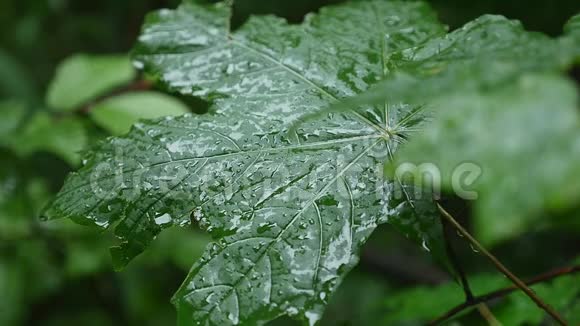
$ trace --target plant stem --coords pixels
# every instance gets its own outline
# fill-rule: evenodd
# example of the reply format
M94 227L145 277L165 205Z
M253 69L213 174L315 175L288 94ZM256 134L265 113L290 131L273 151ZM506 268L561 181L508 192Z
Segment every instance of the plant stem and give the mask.
M502 325L493 314L487 304L483 302L476 305L477 308L482 317L486 320L489 326L500 326Z
M525 283L516 276L508 269L493 255L488 251L464 228L460 224L438 203L436 204L442 214L472 245L492 262L497 269L501 272L515 284L515 286L521 290L542 309L545 311L555 320L561 325L567 325L566 321L551 307L536 295L533 290L528 287Z
M453 268L457 272L463 290L465 295L465 302L471 302L474 298L467 276L457 255L453 247L450 233L450 223L441 216L441 222L443 230L443 237L447 254L448 255ZM493 326L497 326L501 325L489 308L485 303L478 303L477 308L482 317L487 321L488 325Z
M449 222L442 217L441 216L441 221L443 229L443 238L447 255L452 266L459 276L459 280L465 295L465 301L471 301L474 297L471 289L465 272L459 260L451 243L449 228Z

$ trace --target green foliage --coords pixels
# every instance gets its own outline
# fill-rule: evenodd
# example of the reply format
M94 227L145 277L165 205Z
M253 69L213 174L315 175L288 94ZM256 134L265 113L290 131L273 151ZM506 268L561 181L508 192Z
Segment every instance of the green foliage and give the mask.
M3 151L0 161L0 217L0 236L3 238L24 236L28 235L29 217L31 210L34 214L38 208L48 197L46 185L41 179L34 178L30 179L25 176L21 170L15 167L18 159Z
M561 210L575 204L580 196L580 188L577 183L571 181L580 171L580 122L578 114L578 95L574 85L558 77L529 75L518 78L511 84L489 91L462 92L443 97L435 104L440 109L435 120L425 132L412 139L399 156L397 162L423 162L427 159L441 169L443 184L448 190L453 188L452 172L463 161L475 162L482 168L482 175L471 186L479 195L475 210L475 226L480 239L488 244L511 238L545 223L538 214L545 210Z
M564 37L565 39L569 39L574 43L567 45L574 49L574 54L576 57L576 61L580 60L580 47L578 41L580 38L580 13L579 15L574 16L568 21L564 27L565 36Z
M560 38L554 39L540 33L525 31L520 23L500 16L485 15L446 35L434 38L414 48L396 52L391 55L388 62L392 72L386 79L365 93L340 105L345 109L359 102L366 103L382 102L387 99L392 102L428 103L432 99L449 93L482 88L499 87L501 83L506 83L524 73L559 71L568 68L575 59L575 55L578 45L567 41L573 34L573 27L567 27L568 33Z
M570 181L580 163L578 149L578 104L577 91L571 83L551 73L567 69L576 59L577 43L569 42L568 38L573 36L573 23L567 27L568 34L559 39L551 39L541 34L524 31L519 23L495 16L484 16L443 37L433 39L415 48L394 53L390 59L393 73L367 93L339 105L338 109L347 109L355 105L383 102L423 104L434 118L424 132L412 138L389 168L393 170L405 163L421 164L428 161L439 169L443 188L453 192L453 177L462 162L474 162L481 170L481 176L469 186L479 195L475 210L476 230L480 239L489 244L510 238L542 224L538 215L545 210L557 211L573 206L580 196L580 188Z
M121 135L127 133L132 125L140 119L152 119L167 116L177 116L189 112L189 109L182 103L174 98L160 93L148 92L135 92L113 97L105 100L95 105L90 112L92 119L99 125L114 135Z
M59 111L69 111L77 109L83 104L95 99L100 94L107 92L132 80L135 76L135 72L126 56L102 56L76 55L64 61L58 68L56 75L49 88L46 101L50 108Z
M430 189L396 173L401 163L432 163L441 173L444 191L455 191L451 177L459 162L477 163L484 173L466 188L479 196L471 205L444 197L441 203L464 221L517 275L528 276L568 263L577 252L578 152L578 88L563 72L575 78L580 60L579 15L569 20L559 38L525 30L519 22L488 14L455 28L483 12L504 12L509 17L522 17L528 30L544 30L554 36L574 5L565 1L556 6L470 2L467 7L455 0L439 0L431 2L451 31L439 23L429 5L420 2L360 1L317 9L334 0L296 1L235 1L233 11L227 3L201 4L215 1L185 0L177 10L160 10L147 16L140 37L136 35L144 11L157 6L172 7L177 1L107 1L96 2L10 0L0 4L0 28L11 32L0 35L0 291L8 300L0 306L0 325L120 324L135 325L248 324L292 325L296 323L391 325L422 324L465 300L461 288L450 281L432 288L420 284L448 281L440 267L448 268L439 220ZM534 286L535 292L573 324L580 323L579 276L566 276ZM541 324L547 317L521 292L488 303L493 315L506 325ZM457 251L477 295L509 285L465 245ZM483 318L471 307L453 318L457 324L480 324ZM126 55L76 54L54 65L71 53L124 53L134 39L133 64L145 73L138 76ZM65 219L40 222L37 218L42 207L50 218L65 217L97 229L85 228ZM208 115L181 114L204 111L203 102L210 103ZM177 314L167 300L177 288L173 301ZM106 248L113 242L112 264ZM273 15L246 17L253 13L277 13Z
M15 133L15 132L20 126L27 114L26 105L16 100L5 100L0 103L0 143L6 144Z
M190 224L190 215L218 241L210 245L201 260L195 264L174 300L183 324L193 320L214 323L261 322L285 314L313 323L319 319L327 299L356 262L359 248L378 224L389 220L438 255L442 256L438 219L432 202L411 198L415 191L406 189L403 198L394 197L395 182L382 183L382 161L389 159L398 143L385 129L399 120L385 120L389 110L397 111L403 120L414 108L404 105L389 107L385 105L361 114L336 115L303 126L288 136L288 127L302 114L319 110L339 99L362 91L386 73L383 58L388 52L414 45L443 30L426 6L418 3L367 2L325 9L298 27L273 17L252 18L239 30L228 36L230 8L224 4L203 7L187 3L174 12L165 11L149 16L135 51L136 63L176 92L201 96L213 102L213 115L172 118L137 124L127 136L104 143L87 158L85 167L71 177L46 213L50 217L66 217L105 228L115 223L115 234L125 242L113 250L113 258L120 267L143 250L164 227ZM348 17L349 22L340 38L331 32ZM367 18L377 12L390 12L392 16L371 21ZM367 33L378 24L389 36ZM97 196L79 198L79 194L91 192ZM81 200L83 205L70 205Z
M0 49L0 97L20 97L29 99L34 96L34 87L32 82L22 66L19 63L6 53Z
M384 318L387 324L393 324L407 322L413 322L418 324L428 322L434 317L442 314L465 299L465 295L460 285L455 282L449 282L434 286L419 286L400 291L394 295L387 298L385 302L386 309ZM510 285L506 279L496 275L477 275L470 278L470 285L475 294L482 294Z
M424 323L429 321L434 317L442 314L464 300L464 291L457 283L449 282L441 285L429 287L416 287L401 291L386 300L385 320L386 324L396 324L408 322ZM517 291L489 305L496 318L506 325L540 325L544 317L541 310L535 309L535 304L522 293ZM531 288L549 304L563 313L570 322L575 318L573 305L578 301L577 297L580 293L580 275L564 276L548 283L535 285ZM483 274L470 277L470 284L475 295L482 295L511 285L504 276ZM475 311L475 306L470 309Z
M54 117L42 110L38 110L31 115L27 112L25 104L14 101L7 101L0 105L0 116L3 130L0 133L0 144L11 149L16 153L22 157L28 157L32 154L44 151L52 153L58 156L73 166L80 164L80 151L86 147L88 141L85 129L82 122L78 119L74 117Z
M24 156L40 151L49 151L59 156L73 166L80 164L80 151L86 147L87 143L87 137L85 133L84 127L81 121L72 117L62 118L61 119L52 117L44 112L39 112L34 115L23 129L19 131L18 135L12 138L12 147L15 152Z
M148 324L174 323L175 315L167 301L170 293L165 290L129 282L141 275L144 268L155 270L163 266L176 266L171 270L182 278L188 269L192 258L200 254L208 239L190 230L168 230L166 237L161 237L142 261L136 263L135 269L109 279L107 272L112 269L106 248L113 239L65 220L41 224L37 218L42 208L53 195L54 187L59 187L70 166L80 165L80 152L86 150L90 144L103 137L102 133L83 112L54 113L44 109L38 99L30 98L30 94L15 89L6 91L11 99L3 99L0 103L0 291L11 297L0 309L0 325L20 325L41 320L43 324L63 324L90 320L95 324L114 323L116 316L105 316L107 312L91 294L92 282L113 282L122 284L119 298L114 297L115 293L100 293L108 300L117 300L125 306L127 318L133 323ZM130 114L116 108L103 108L106 116L113 121L112 128L126 127L131 121L151 117L154 112L134 112L135 108L145 98L149 104L160 104L156 112L183 112L188 109L169 96L144 91L130 96L123 94L96 102L90 113L96 121L100 103L128 103L120 109L130 108ZM41 305L51 305L43 300L70 301L82 310L72 312L51 307L49 315L32 313ZM92 97L86 97L77 105L84 106L106 94L104 89ZM169 277L157 283L160 288L175 286ZM71 283L87 292L66 293ZM103 84L97 72L91 76L94 84ZM148 313L141 310L157 306ZM101 280L92 281L100 275Z

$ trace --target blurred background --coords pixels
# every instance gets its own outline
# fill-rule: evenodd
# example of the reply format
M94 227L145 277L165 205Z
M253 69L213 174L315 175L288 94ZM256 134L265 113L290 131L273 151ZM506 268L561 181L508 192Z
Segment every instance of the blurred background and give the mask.
M71 0L0 0L0 163L0 325L172 325L176 316L169 300L209 240L205 234L194 229L171 229L162 233L151 248L121 272L113 272L108 249L115 241L112 236L65 221L42 222L38 217L42 208L59 189L68 173L80 166L80 152L108 136L124 133L136 119L203 111L203 103L169 96L157 90L132 69L128 55L146 13L157 8L174 8L179 0L109 0L93 1ZM363 253L361 264L349 276L329 306L323 324L334 325L415 325L436 316L462 301L462 292L442 269L431 262L428 256L386 226L376 231ZM580 2L576 0L546 1L535 0L487 1L433 0L432 4L443 22L453 29L484 13L494 13L521 20L527 29L558 36L565 21L580 10ZM498 257L507 259L514 270L525 277L568 263L577 253L580 241L564 229L547 233L537 232L495 248ZM240 26L250 14L274 13L298 24L306 13L340 0L236 0L233 26ZM539 324L544 316L522 295L516 294L494 304L494 313L508 325ZM552 284L543 285L536 289L554 302L564 301L567 316L580 323L580 304L574 299L580 291L573 292L569 289L580 287L576 279L562 278ZM483 293L506 284L481 257L469 250L459 251L474 281L476 290ZM459 322L468 325L482 324L482 319L473 311L461 317ZM469 208L456 204L457 215L466 216ZM274 323L293 325L290 320L281 320Z

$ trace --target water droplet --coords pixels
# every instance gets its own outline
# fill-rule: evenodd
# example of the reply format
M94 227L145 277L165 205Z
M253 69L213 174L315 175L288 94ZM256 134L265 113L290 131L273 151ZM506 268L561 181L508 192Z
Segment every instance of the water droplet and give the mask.
M166 213L162 215L155 218L155 223L158 225L162 225L171 223L172 220L171 215L170 215Z
M227 68L226 69L225 73L229 75L233 73L234 71L234 65L232 64L228 64Z
M479 253L479 249L478 251L472 244L469 244L472 251L476 253Z
M422 244L423 249L429 252L430 252L430 249L427 245L426 240L424 240L423 239Z
M275 226L275 224L273 223L267 222L269 223L262 223L258 226L257 231L260 235L261 234L269 230Z

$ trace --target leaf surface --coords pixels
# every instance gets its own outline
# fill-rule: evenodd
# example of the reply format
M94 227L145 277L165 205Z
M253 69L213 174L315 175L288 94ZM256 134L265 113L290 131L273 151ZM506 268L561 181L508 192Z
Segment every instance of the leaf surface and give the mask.
M320 14L308 16L303 25L288 25L284 20L270 16L252 18L236 33L229 32L230 8L223 3L203 7L187 1L175 11L163 10L148 16L135 53L136 64L174 91L203 98L213 102L212 115L172 117L136 124L128 135L108 140L86 158L84 168L69 177L62 191L46 213L52 217L69 217L82 223L114 228L122 243L112 251L116 264L121 267L145 248L164 227L197 223L216 239L193 268L174 298L181 324L260 324L284 314L312 324L319 320L326 301L358 259L357 252L379 222L392 222L436 254L440 254L438 216L427 193L420 199L410 187L383 180L383 166L404 139L389 132L392 123L418 127L421 121L414 106L382 104L359 112L333 114L306 123L289 134L288 129L302 114L315 112L340 99L360 93L389 73L385 60L391 51L410 47L444 31L427 6L421 3L371 1L321 9ZM393 120L389 114L404 118L416 114L417 119Z
M422 45L393 53L390 61L395 72L370 90L356 98L352 98L332 109L344 109L356 105L380 103L384 101L425 104L432 113L433 122L418 135L410 138L410 142L390 166L392 170L406 163L421 164L427 162L436 166L445 189L457 193L455 183L466 176L458 168L464 162L472 163L473 175L482 174L471 181L467 191L473 191L478 200L475 205L475 227L480 239L489 244L510 238L540 225L538 217L545 209L558 210L571 206L580 194L580 188L569 181L578 171L579 162L578 107L577 91L570 83L554 75L570 67L575 60L574 47L569 40L573 32L573 21L566 26L567 35L557 40L538 33L526 32L518 21L511 21L499 16L484 16L445 36L432 39Z
M566 26L566 34L560 39L554 39L540 33L525 31L520 22L493 15L484 15L443 36L435 37L420 45L391 53L387 65L392 72L385 79L362 94L335 105L329 111L347 110L356 105L382 103L386 101L393 103L399 102L421 104L429 103L431 99L455 92L459 93L467 89L477 89L496 86L501 83L508 82L524 73L561 71L570 67L574 60L573 50L577 45L572 46L568 39L574 35L574 18Z
M488 91L465 92L444 97L433 104L446 109L441 110L431 126L411 140L399 154L396 164L404 162L422 162L428 160L440 168L445 187L453 192L461 177L455 168L463 162L471 162L481 169L481 174L471 185L462 187L477 193L478 197L475 206L475 226L481 241L492 244L543 226L541 215L545 210L558 212L575 204L580 196L580 186L574 181L580 170L580 118L578 114L578 91L572 83L555 76L524 75L507 85Z

